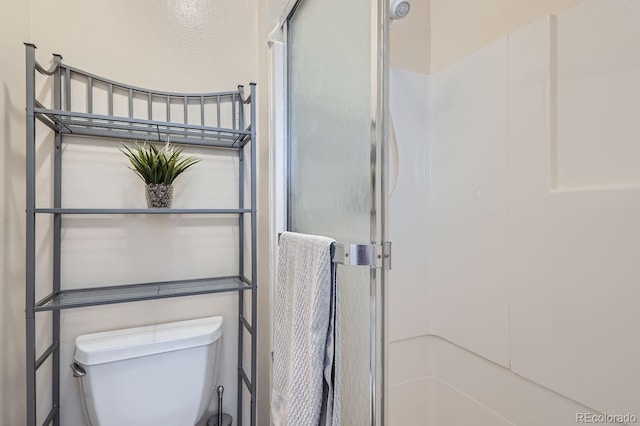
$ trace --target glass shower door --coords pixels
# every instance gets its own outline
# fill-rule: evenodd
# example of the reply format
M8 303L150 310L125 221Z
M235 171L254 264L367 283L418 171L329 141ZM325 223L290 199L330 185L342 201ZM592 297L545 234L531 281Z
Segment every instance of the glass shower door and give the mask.
M384 298L385 268L380 266L377 257L383 255L381 247L385 239L386 182L385 178L386 156L385 148L387 79L386 40L386 1L370 0L300 0L287 21L288 141L288 230L331 237L348 249L352 245L359 245L371 253L370 265L338 265L338 280L342 341L341 396L339 401L342 425L384 425Z

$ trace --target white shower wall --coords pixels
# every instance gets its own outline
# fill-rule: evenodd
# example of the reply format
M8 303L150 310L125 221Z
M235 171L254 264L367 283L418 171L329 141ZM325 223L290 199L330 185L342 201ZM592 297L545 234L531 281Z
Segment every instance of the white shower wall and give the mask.
M637 260L640 208L640 135L635 118L640 91L640 2L587 0L558 15L538 20L432 76L393 70L391 77L391 108L399 144L398 184L391 196L391 229L395 253L390 292L390 424L427 425L576 425L576 412L640 415L640 345L638 341L640 264Z

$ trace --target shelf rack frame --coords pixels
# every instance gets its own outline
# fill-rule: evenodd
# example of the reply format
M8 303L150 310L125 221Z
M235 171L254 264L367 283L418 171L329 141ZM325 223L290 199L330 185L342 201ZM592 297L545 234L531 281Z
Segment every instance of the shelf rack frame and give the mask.
M257 285L256 102L256 84L251 82L249 95L245 97L243 85L234 91L190 94L150 90L115 82L64 64L61 55L53 53L53 65L47 70L36 61L34 44L26 43L26 263L25 286L26 348L26 426L37 426L37 401L36 372L50 357L52 362L51 408L41 424L60 426L60 314L63 309L223 292L238 292L238 397L237 424L243 425L243 385L248 390L250 397L250 426L256 426ZM63 289L61 277L61 255L63 215L136 215L140 217L159 214L204 215L237 215L239 227L239 255L238 276L212 277L175 281L140 283L76 289ZM239 208L217 209L194 209L66 208L62 206L62 147L66 138L74 136L92 137L107 140L133 139L176 144L237 151L239 166ZM36 119L54 132L53 178L53 206L49 207L36 207ZM52 291L38 300L36 293L36 215L52 215ZM36 314L40 312L52 312L51 343L41 354L36 353ZM36 72L53 79L52 105L49 109L36 99ZM72 80L80 80L86 89L86 100L83 111L72 108ZM97 85L107 90L106 114L94 114L94 89ZM245 216L250 214L250 278L246 276L245 248ZM250 206L246 206L245 146L250 152ZM123 96L128 105L128 116L114 116L114 100ZM244 359L245 353L244 342L245 332L249 333L251 345L249 375L245 368ZM154 106L162 99L165 104L163 121L155 118ZM133 106L146 98L146 117L140 117ZM244 292L250 292L251 318L247 319ZM172 119L171 112L182 103L182 120ZM230 107L231 122L224 122L223 104ZM249 110L249 125L245 123L245 104ZM188 117L193 108L199 112L197 117Z

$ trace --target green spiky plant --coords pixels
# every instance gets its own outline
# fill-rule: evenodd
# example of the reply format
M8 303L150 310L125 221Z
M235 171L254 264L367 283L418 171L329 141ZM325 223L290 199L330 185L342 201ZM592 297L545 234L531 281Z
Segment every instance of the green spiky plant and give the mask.
M175 148L167 142L163 148L159 148L152 144L148 143L141 144L137 142L132 146L123 145L120 150L126 155L130 162L132 167L129 167L147 184L162 184L171 185L176 178L202 159L183 155L183 150Z

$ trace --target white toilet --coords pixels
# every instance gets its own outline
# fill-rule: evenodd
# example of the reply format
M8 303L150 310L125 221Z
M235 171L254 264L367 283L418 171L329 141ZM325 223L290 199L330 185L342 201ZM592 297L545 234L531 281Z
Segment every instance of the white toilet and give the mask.
M79 377L84 406L89 423L93 426L193 426L202 418L213 396L219 346L217 342L221 336L222 316L206 318L83 335L76 338L75 361L71 366L75 376Z

